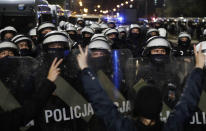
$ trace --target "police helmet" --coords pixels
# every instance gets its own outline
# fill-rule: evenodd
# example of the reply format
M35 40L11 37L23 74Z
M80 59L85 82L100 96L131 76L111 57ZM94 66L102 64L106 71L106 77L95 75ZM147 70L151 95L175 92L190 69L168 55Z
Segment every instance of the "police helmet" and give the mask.
M162 28L159 28L158 31L159 31L159 35L166 38L167 37L167 33L166 29Z
M84 19L80 17L78 19L77 17L77 22L80 21L84 21Z
M100 40L107 41L107 38L102 34L94 34L91 39L91 41Z
M89 50L106 50L110 52L111 50L109 45L108 42L103 40L97 39L98 40L91 41L88 47Z
M106 29L109 28L107 24L103 23L101 24L100 25L101 30L102 29Z
M10 26L8 26L4 28L1 30L1 39L3 39L4 35L7 33L14 33L12 34L16 35L17 31L14 27Z
M100 29L100 25L96 23L94 23L89 26L94 29L95 30L96 30Z
M43 23L40 25L39 26L37 30L38 32L39 33L45 29L48 28L50 28L54 30L56 29L55 25L52 23Z
M29 36L37 36L37 27L33 28L29 31Z
M26 41L28 45L29 49L32 49L32 40L28 37L24 35L20 34L21 35L16 35L12 40L12 42L16 44L18 47L19 42Z
M11 50L16 56L18 53L18 48L13 42L7 41L3 41L1 42L0 43L0 52L8 49L9 50Z
M158 30L154 28L150 28L147 32L146 34L148 35L152 32L157 32L159 35L159 31Z
M94 34L95 33L93 29L89 27L84 27L81 32L83 33L87 33Z
M141 29L139 25L137 24L131 24L129 27L130 31L131 30L135 28Z
M178 37L178 39L185 37L189 39L190 41L191 39L191 35L186 32L181 32Z
M124 27L120 27L117 29L119 33L124 32L126 33L126 29Z
M166 49L167 56L168 55L170 55L171 51L171 47L170 42L163 37L159 36L154 36L147 40L146 45L146 46L143 51L142 55L144 56L148 56L150 55L150 51L153 49L158 48L162 48Z
M76 27L72 26L67 26L66 29L67 32L72 31L77 32L77 31Z
M118 34L118 30L116 29L109 28L108 30L105 30L104 35L106 36L110 34Z
M48 47L49 44L56 43L61 43L63 44L65 48L69 48L69 43L68 39L69 39L67 34L63 32L57 31L52 31L48 33L47 33L44 38L43 43L43 45L44 49Z

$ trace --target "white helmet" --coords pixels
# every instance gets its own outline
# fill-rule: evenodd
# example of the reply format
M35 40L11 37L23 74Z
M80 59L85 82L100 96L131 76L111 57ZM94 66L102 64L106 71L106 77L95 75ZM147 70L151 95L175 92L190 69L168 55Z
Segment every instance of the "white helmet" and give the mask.
M67 26L66 29L67 33L68 31L72 31L77 32L77 29L73 26Z
M10 26L8 26L4 28L1 30L1 36L2 40L4 36L7 32L10 32L14 34L15 36L17 32L17 31L14 27Z
M84 21L84 19L80 17L78 19L77 17L77 22L80 21Z
M143 56L146 56L150 54L150 50L156 48L165 48L168 54L170 54L171 48L170 42L163 37L157 36L153 36L155 37L151 37L151 38L147 40L146 45L146 47L144 49L143 54L142 52Z
M191 35L186 32L181 32L178 37L178 38L187 37L190 41L191 39Z
M56 29L55 25L52 23L43 23L38 27L37 31L38 29L38 32L40 32L46 28L49 28Z
M147 32L146 34L148 35L152 32L158 32L159 34L159 31L158 30L154 28L150 28Z
M99 49L111 51L110 47L107 41L100 40L96 40L91 42L90 43L88 47L88 49L92 50L93 49Z
M103 23L101 24L100 25L101 30L102 29L106 29L109 28L107 24Z
M12 43L13 41L17 46L18 44L18 43L23 41L27 41L29 49L32 49L32 40L28 37L24 35L20 34L21 35L17 35L12 39Z
M118 34L118 30L116 29L112 29L110 28L104 32L105 37L106 36L110 34L114 34L112 33Z
M167 38L165 37L167 37L167 33L166 29L162 28L160 28L158 29L160 36Z
M206 33L206 29L204 29L203 34L205 37Z
M68 47L69 46L68 35L65 33L58 31L52 31L48 33L45 35L45 37L43 41L43 46L46 46L53 43L63 43L65 47Z
M12 31L16 33L17 33L17 31L14 27L10 26L8 26L4 28L1 33L5 31Z
M95 33L93 29L89 27L84 27L81 32L84 33L88 32L89 33L94 34Z
M17 53L18 51L18 47L13 43L9 41L3 41L1 42L0 43L0 51L6 50L7 49L12 50L14 53L19 54Z
M59 25L61 28L64 27L64 26L66 22L64 21L60 21Z
M118 30L119 33L124 32L126 32L126 29L123 27L119 27Z
M83 28L78 26L77 29L77 31L81 31Z
M34 28L29 31L29 36L37 36L37 27Z
M140 29L140 26L137 24L131 24L129 27L130 30L134 28L136 28Z
M15 36L11 39L11 40L14 44L16 40L20 37L24 37L24 35L23 34L19 34Z
M108 22L108 24L113 23L113 24L117 23L113 20L108 20L107 24Z
M102 34L94 34L91 39L91 41L100 40L107 41L107 38Z
M89 26L95 30L100 29L100 25L96 23L94 23Z

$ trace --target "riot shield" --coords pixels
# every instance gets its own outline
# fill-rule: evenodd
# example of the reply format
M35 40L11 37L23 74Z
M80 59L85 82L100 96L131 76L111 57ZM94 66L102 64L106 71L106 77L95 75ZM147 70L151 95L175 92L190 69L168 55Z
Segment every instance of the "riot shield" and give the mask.
M7 57L0 60L0 74L1 98L1 108L5 110L5 111L10 110L12 110L18 107L27 99L29 99L34 90L34 88L32 85L32 76L38 66L38 62L34 59L30 57Z
M192 57L181 57L177 58L172 58L170 62L165 64L164 66L162 65L155 66L154 64L151 64L147 58L140 58L134 59L132 58L128 60L127 65L128 74L127 75L127 85L133 90L129 92L131 97L130 99L133 107L136 92L138 92L139 89L145 85L151 84L157 87L162 91L163 99L163 106L162 111L160 115L161 120L165 122L166 122L168 117L170 113L173 109L180 98L186 83L186 81L189 75L194 67L194 58ZM203 126L200 126L201 127L205 126L205 110L206 105L204 101L205 101L206 97L205 92L203 92L199 103L199 108L197 108L196 112L190 120L190 121L187 125L186 123L185 129L197 129L199 124Z
M111 74L106 73L102 70L98 70L96 73L102 86L110 97L118 107L123 107L118 109L122 112L128 112L128 109L124 108L127 106L129 109L129 103L125 95L128 89L127 88L125 82L126 74L126 61L132 56L130 51L128 50L115 50L111 52L111 63L108 67L111 72ZM76 55L80 52L77 50L73 50L69 59L70 62L65 62L69 64L73 63L67 69L66 71L65 69L63 75L61 75L61 77L57 79L56 84L58 88L55 92L57 96L61 98L66 104L74 109L77 105L78 106L80 107L79 112L83 112L81 113L84 114L84 106L88 105L90 109L91 105L89 103L85 98L84 94L82 91L82 86L79 77L77 73L80 71L78 65L77 66ZM87 116L83 115L81 116L84 120L89 121L90 117L94 114L93 110L92 109L90 115ZM70 70L72 70L72 73L69 71Z
M63 106L59 107L57 103L53 101L49 100L48 107L46 106L43 110L42 116L45 117L43 120L37 121L44 123L42 127L48 127L52 125L59 124L55 127L60 129L60 125L67 122L80 119L93 126L97 119L94 117L95 113L92 108L91 104L87 101L81 81L80 72L77 62L76 57L79 52L78 50L72 50L66 58L65 56L63 63L60 65L61 71L60 77L56 80L55 85L56 83L57 88L52 97L56 97L60 98L62 102L64 102ZM127 86L125 86L126 68L126 62L131 56L130 50L115 50L110 53L110 57L111 63L107 66L110 74L104 70L97 70L96 74L102 86L108 95L113 101L116 106L121 113L128 113L130 110L130 104L125 95L124 92L127 92ZM47 73L52 60L47 59L50 57L46 57L41 59L43 60L39 71L38 79L41 79L46 76L46 72ZM98 125L97 128L101 130L101 126ZM106 64L105 62L100 64ZM59 116L59 113L61 117Z

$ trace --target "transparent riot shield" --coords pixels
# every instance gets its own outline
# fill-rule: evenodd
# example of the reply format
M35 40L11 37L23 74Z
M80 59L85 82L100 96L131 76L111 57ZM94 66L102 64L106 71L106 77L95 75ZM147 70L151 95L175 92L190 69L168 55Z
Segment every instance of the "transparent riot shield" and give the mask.
M148 84L152 84L157 87L162 91L163 99L163 106L162 111L160 115L161 121L166 122L171 112L178 102L186 85L186 82L189 75L193 69L195 64L194 63L194 58L192 57L180 57L178 58L172 58L170 62L166 63L163 67L163 65L159 65L157 66L149 62L150 60L145 58L129 59L127 63L128 74L127 75L127 84L131 89L130 93L131 98L130 99L133 107L136 92L143 86ZM197 107L196 111L187 124L186 123L184 129L189 130L193 129L196 130L201 130L204 126L205 128L205 119L206 121L205 112L206 106L205 102L206 98L205 91L203 91L199 104L199 108Z
M0 105L3 110L5 111L12 110L19 107L25 100L29 99L34 90L34 88L32 85L32 76L38 66L38 62L34 59L30 57L8 57L0 60L0 87L1 93L0 97L1 97L0 101Z

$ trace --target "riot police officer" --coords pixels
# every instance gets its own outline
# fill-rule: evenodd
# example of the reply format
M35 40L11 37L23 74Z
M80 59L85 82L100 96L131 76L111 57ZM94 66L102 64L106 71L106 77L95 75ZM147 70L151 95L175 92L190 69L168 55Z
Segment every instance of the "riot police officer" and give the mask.
M56 30L56 26L52 23L43 23L37 27L37 32L38 40L38 44L40 44L43 40L45 35L50 32L54 30Z
M174 56L192 56L194 54L193 51L193 47L191 45L191 37L188 33L184 32L181 32L178 37L178 45L175 49L174 47Z
M126 46L124 42L123 44L123 40L122 42L118 37L118 30L116 29L109 28L105 30L104 33L105 36L111 44L111 48L114 49L122 49Z
M68 36L67 33L62 32L58 31L53 31L46 34L43 41L43 50L44 52L42 56L37 59L41 62L40 63L41 67L40 67L38 72L40 72L36 81L36 82L44 76L48 70L48 66L52 61L53 58L63 59L62 65L58 68L60 68L62 72L61 77L63 79L71 85L77 92L81 92L81 87L79 86L80 84L77 78L78 69L75 66L75 61L72 60L72 54L69 50ZM73 115L70 111L70 107L62 100L60 96L55 93L48 101L47 103L41 112L35 120L35 128L34 126L32 130L55 131L64 130L68 131L73 130L87 130L87 128L81 123L85 123L80 118L78 119L74 117L73 120L71 116L72 115ZM65 119L65 117L60 120L59 120L54 112L58 111L56 110L60 111L59 113L63 114L63 115L71 118L72 119ZM54 113L51 117L50 112Z
M89 45L91 39L94 34L95 33L93 29L89 27L84 27L82 30L82 40L81 45L84 49L87 45Z
M85 23L84 19L79 17L78 19L77 17L77 24L76 22L77 25L82 27L83 29L85 27Z
M137 82L142 79L147 83L154 85L156 85L156 87L159 87L164 97L165 102L170 108L174 107L177 101L180 94L181 89L180 88L180 82L178 77L176 73L176 69L174 68L171 69L171 66L173 66L173 62L171 56L171 46L169 41L162 37L157 36L155 37L151 37L147 42L147 44L143 52L143 61L139 60L140 65L136 79Z
M128 47L131 51L133 55L133 57L140 57L142 53L143 45L143 39L140 26L136 24L131 24L129 28L129 32L127 41Z
M1 30L1 41L7 40L11 40L17 33L17 31L14 27L10 26L6 27L5 28Z
M17 35L11 40L18 46L19 49L19 52L20 56L32 56L32 40L28 37L21 34Z
M14 56L18 55L18 47L13 43L9 41L2 41L0 44L0 59L5 57L8 56Z

